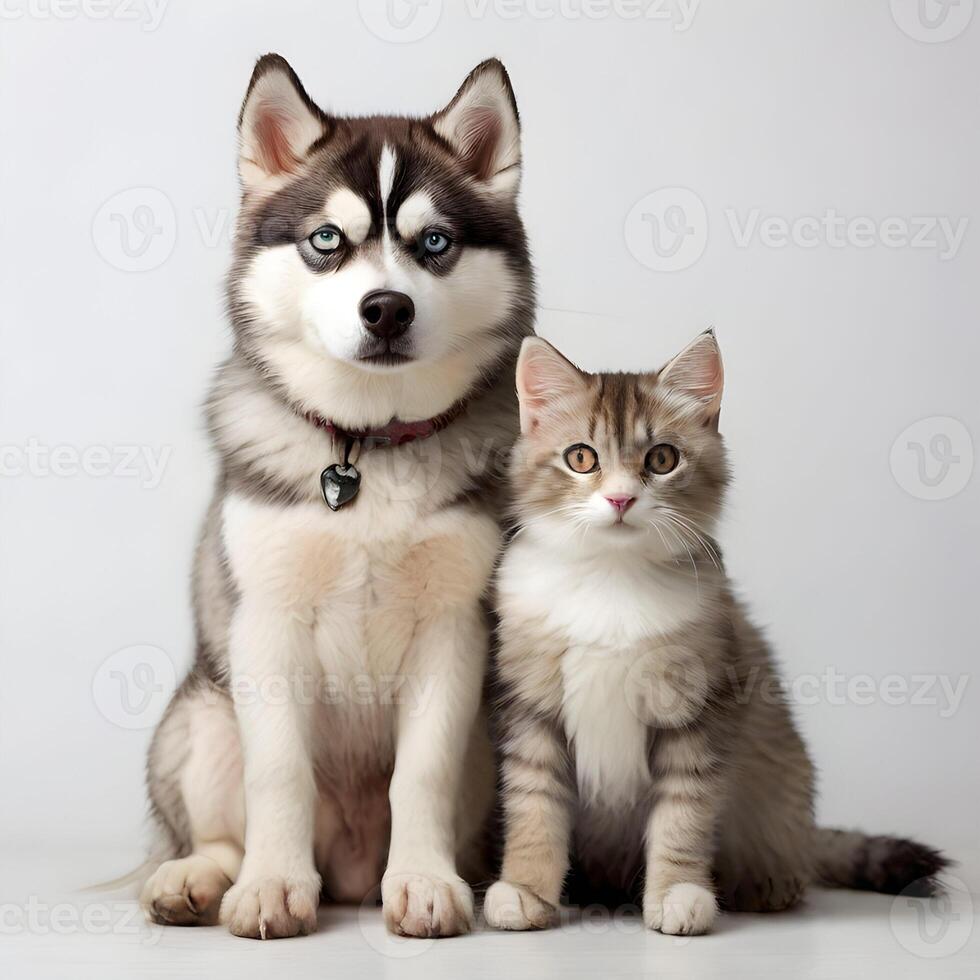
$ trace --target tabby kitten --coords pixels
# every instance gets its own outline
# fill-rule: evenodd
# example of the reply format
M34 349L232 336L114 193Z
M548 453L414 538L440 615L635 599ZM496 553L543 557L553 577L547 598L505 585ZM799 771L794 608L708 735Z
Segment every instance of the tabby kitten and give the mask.
M580 371L541 338L525 340L517 370L522 433L510 473L519 530L503 559L498 582L500 642L496 668L504 696L499 710L506 837L501 879L487 893L484 909L489 924L504 929L540 928L554 923L571 853L589 885L628 892L641 881L644 921L668 935L708 932L719 907L758 911L784 909L797 902L810 880L896 892L915 882L926 892L942 862L936 853L912 842L816 829L813 823L813 768L786 706L768 647L733 596L713 535L729 476L718 424L723 382L722 360L714 334L701 335L659 373L590 375Z

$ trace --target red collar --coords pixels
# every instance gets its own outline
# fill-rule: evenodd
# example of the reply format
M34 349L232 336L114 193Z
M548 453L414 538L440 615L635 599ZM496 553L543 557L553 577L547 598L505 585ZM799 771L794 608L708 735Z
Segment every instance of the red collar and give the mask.
M457 402L441 415L429 419L407 422L394 419L382 427L357 430L347 429L324 418L315 412L300 412L307 421L338 439L358 441L368 448L375 445L390 446L398 446L414 441L427 438L447 428L465 410L467 403L465 399Z

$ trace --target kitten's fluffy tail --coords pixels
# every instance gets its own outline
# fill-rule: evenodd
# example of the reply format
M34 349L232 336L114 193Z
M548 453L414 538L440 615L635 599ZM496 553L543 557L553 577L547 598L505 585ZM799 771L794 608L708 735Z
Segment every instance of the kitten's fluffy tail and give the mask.
M950 863L940 852L926 845L908 839L885 836L871 836L860 832L821 828L816 831L816 864L818 881L824 885L922 897L936 894L939 889L935 876Z

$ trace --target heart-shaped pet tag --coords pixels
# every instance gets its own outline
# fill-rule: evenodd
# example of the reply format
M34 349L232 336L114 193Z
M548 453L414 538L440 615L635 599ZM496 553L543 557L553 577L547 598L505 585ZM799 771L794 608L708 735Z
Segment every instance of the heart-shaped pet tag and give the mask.
M352 464L332 464L323 470L320 476L321 489L324 500L331 510L336 511L351 501L357 494L359 490L361 477L359 472Z

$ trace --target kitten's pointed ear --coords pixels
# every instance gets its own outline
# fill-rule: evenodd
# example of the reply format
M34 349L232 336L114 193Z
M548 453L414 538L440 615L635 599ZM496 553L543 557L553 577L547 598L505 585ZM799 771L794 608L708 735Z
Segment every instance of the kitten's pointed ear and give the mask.
M285 59L273 53L260 58L255 67L239 117L239 171L245 188L273 187L298 170L310 147L329 130L328 118L310 99L296 74Z
M717 426L724 384L724 369L720 350L713 330L708 330L693 341L664 367L658 377L659 383L670 387L698 400L702 404L707 422Z
M448 142L471 174L496 190L516 188L520 159L520 131L516 100L506 71L498 59L489 59L476 67L468 76L449 105L432 117L432 123L437 133Z
M560 409L563 400L584 388L587 376L546 341L537 337L528 337L523 342L517 364L516 378L520 409L521 431L526 435L537 429L544 417Z

